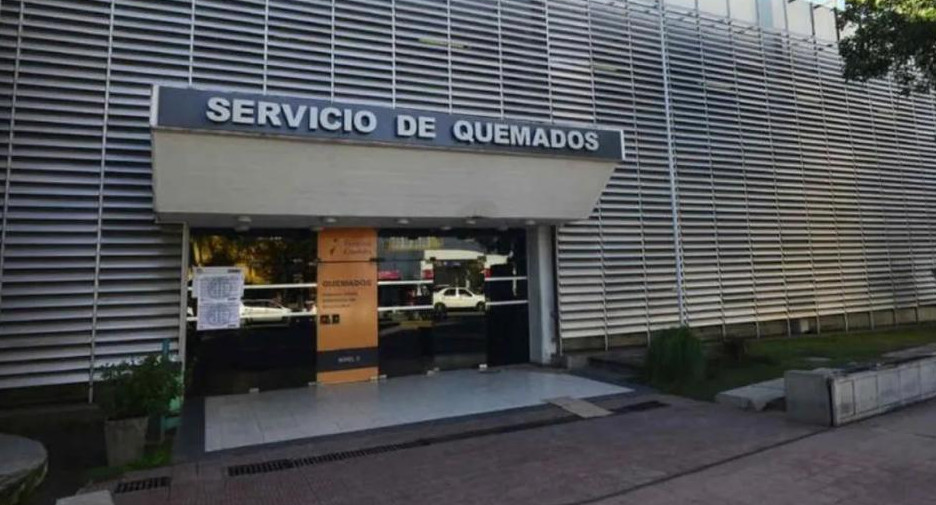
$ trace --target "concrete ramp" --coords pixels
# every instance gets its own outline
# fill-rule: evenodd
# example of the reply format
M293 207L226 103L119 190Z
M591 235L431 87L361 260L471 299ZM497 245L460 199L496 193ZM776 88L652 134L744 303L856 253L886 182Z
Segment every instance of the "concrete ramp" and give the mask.
M611 414L611 412L592 403L585 400L566 396L557 398L547 399L546 401L582 418L588 418L603 417Z
M719 393L715 399L718 404L729 405L744 410L762 411L770 404L784 399L786 394L785 389L785 383L783 378L780 378L772 380L753 384Z

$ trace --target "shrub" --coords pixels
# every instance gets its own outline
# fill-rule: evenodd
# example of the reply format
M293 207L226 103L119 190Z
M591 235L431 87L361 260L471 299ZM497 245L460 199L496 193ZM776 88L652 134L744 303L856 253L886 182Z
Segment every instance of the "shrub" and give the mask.
M738 365L747 362L750 357L746 340L741 338L730 338L723 341L721 345L721 353L720 357L727 365Z
M107 418L113 420L160 415L168 411L171 400L178 396L182 390L179 381L179 368L177 364L160 356L150 355L138 361L130 361L104 368L98 396L100 404Z
M644 369L650 383L662 389L677 389L692 382L701 380L705 374L706 360L702 342L694 336L688 327L679 327L661 331L653 336L646 354Z

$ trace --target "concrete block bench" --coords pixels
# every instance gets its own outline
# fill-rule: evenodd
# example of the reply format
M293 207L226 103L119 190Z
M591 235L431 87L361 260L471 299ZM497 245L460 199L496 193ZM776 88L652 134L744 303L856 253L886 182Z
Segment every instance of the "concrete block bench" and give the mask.
M48 463L48 455L43 445L36 441L14 435L0 434L0 505L17 505L44 480L47 471Z
M820 369L809 371L788 371L785 375L787 416L792 419L804 422L829 426L838 426L886 412L901 407L936 397L936 357L928 356L883 363L873 366L841 370Z

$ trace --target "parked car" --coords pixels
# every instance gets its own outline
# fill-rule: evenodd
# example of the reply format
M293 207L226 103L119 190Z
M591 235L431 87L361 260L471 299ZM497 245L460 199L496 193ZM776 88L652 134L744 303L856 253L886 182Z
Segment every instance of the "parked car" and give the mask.
M433 305L437 311L443 312L450 310L455 310L474 309L480 311L485 311L486 297L482 294L477 294L466 288L461 287L457 288L453 287L449 287L438 291L433 294Z
M282 323L289 322L289 315L292 311L273 300L243 300L240 307L240 316L245 324L254 323Z
M306 302L305 303L305 311L310 313L314 316L317 315L317 309L316 300L310 300Z

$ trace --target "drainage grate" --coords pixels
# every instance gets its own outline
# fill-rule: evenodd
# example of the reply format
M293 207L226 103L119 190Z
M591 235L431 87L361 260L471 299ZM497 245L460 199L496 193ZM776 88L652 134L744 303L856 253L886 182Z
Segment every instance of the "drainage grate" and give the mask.
M659 401L652 400L634 404L626 405L621 407L609 409L613 412L620 414L650 410L658 408L667 407L668 405Z
M288 469L325 463L390 452L429 445L431 442L419 440L416 441L398 444L391 444L362 449L343 451L314 456L291 459L283 459L239 465L234 465L227 468L228 476L233 477L266 473Z
M240 465L234 465L227 467L228 475L232 477L246 475L260 474L290 469L296 466L292 459L279 459L267 461Z
M583 419L571 415L563 417L469 431L416 440L409 442L385 445L366 448L291 459L281 459L231 466L227 467L228 477L235 477L260 474L338 461L379 454L484 436L509 433L579 421ZM623 414L665 407L668 405L654 400L628 405L610 410L616 414Z
M112 494L121 494L155 489L168 487L171 479L167 476L155 477L130 481L119 482Z
M296 466L307 466L359 457L384 453L430 445L429 441L420 440L398 444L391 444L369 448L332 453L323 455L298 458L294 460Z

